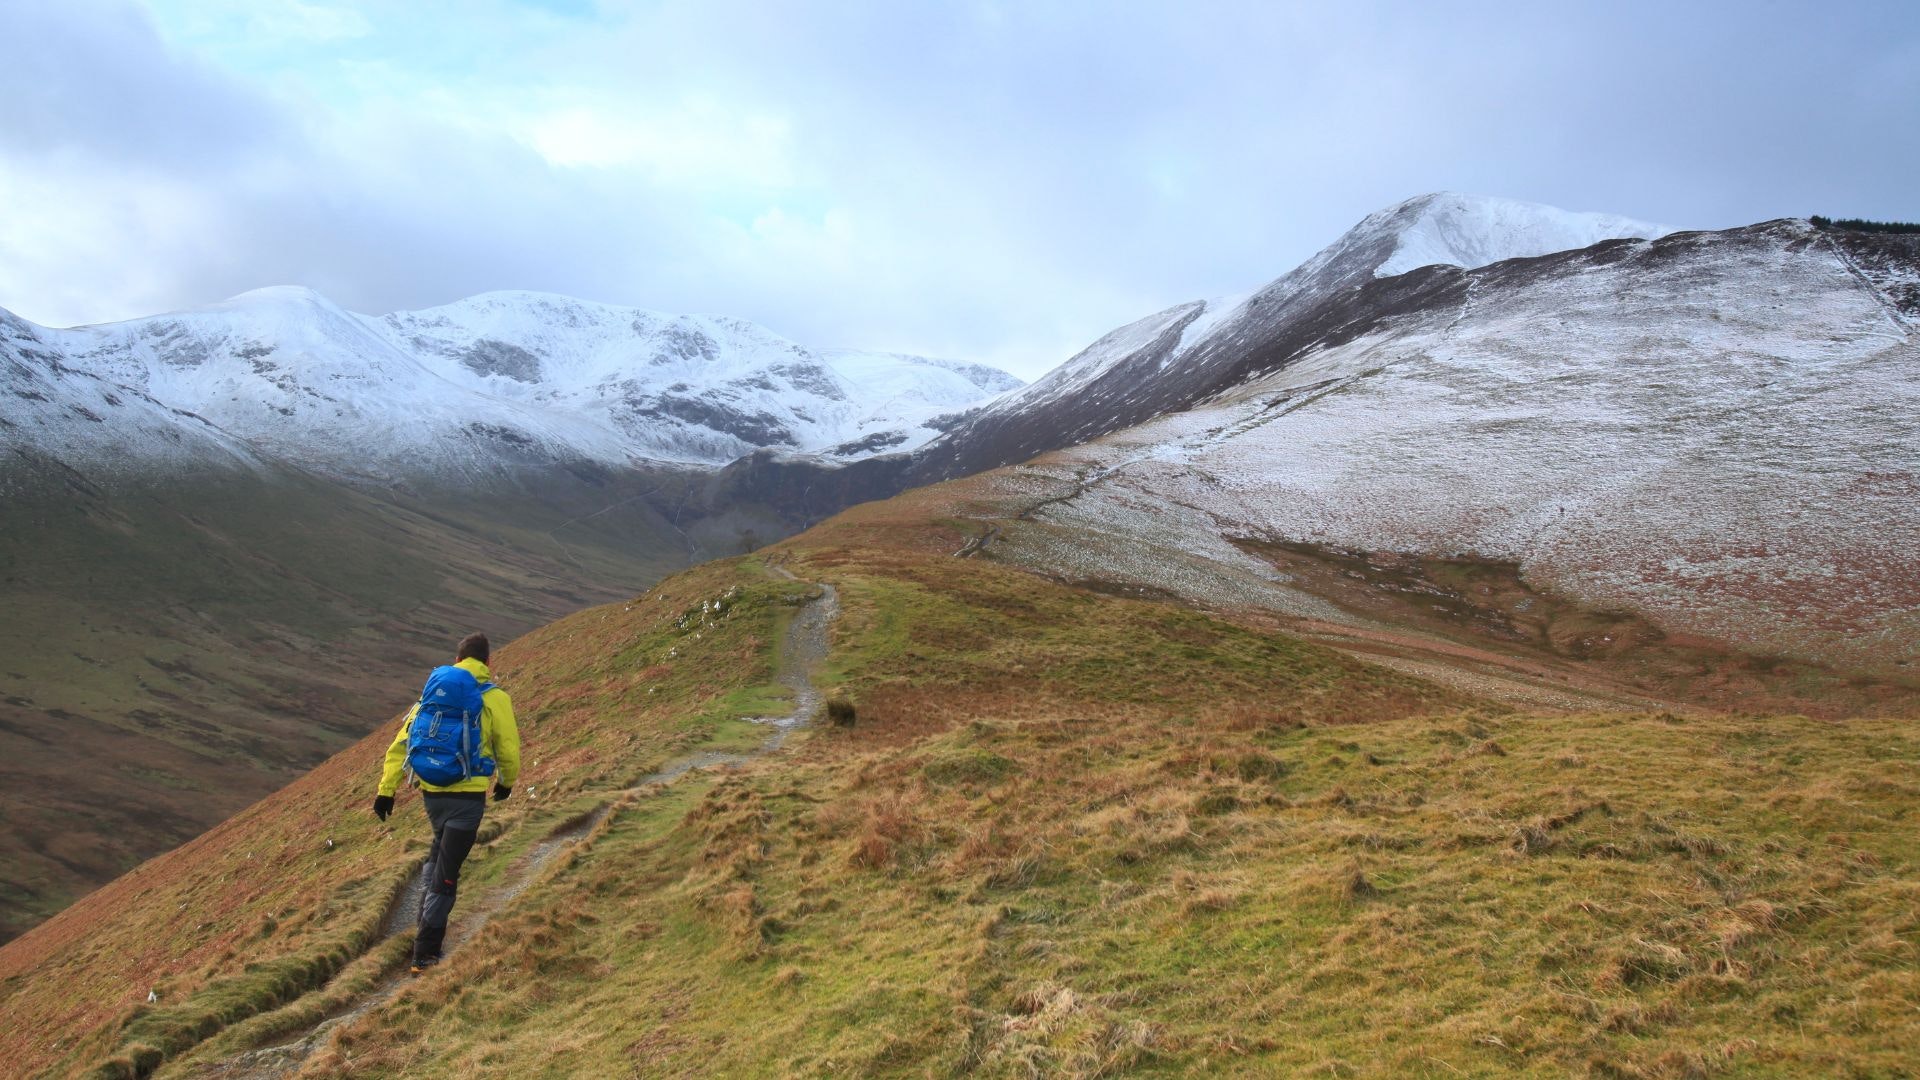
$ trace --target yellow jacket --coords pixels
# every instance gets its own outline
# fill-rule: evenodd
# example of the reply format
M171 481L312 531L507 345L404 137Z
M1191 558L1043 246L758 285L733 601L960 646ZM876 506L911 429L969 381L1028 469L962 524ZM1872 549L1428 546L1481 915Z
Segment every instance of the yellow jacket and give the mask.
M505 691L495 687L484 691L481 721L483 754L494 759L497 771L493 777L472 777L447 786L419 783L421 790L429 792L485 792L494 782L510 788L516 783L520 769L520 743L511 699ZM403 719L399 732L386 752L378 794L392 797L397 791L405 769L410 725L418 707L417 703ZM455 665L471 673L481 683L492 682L488 666L475 658L458 660Z

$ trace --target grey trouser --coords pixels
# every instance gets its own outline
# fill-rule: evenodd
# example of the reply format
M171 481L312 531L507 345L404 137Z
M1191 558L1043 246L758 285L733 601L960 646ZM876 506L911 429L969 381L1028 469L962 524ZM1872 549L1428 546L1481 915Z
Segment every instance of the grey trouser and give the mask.
M485 808L485 793L425 794L422 801L433 830L433 841L423 867L421 902L414 951L415 963L432 962L440 957L447 923L455 902L461 867L475 843Z

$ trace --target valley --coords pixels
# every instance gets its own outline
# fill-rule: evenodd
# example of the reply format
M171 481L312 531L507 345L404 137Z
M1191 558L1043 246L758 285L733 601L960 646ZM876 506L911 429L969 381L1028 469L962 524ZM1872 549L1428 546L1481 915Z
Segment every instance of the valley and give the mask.
M475 502L457 497L393 499L285 472L177 478L131 490L69 484L42 497L11 497L0 533L0 592L8 614L0 628L0 719L9 747L0 760L0 783L9 792L0 842L8 869L0 926L12 935L153 854L190 839L380 724L416 694L420 673L446 656L450 643L477 626L509 638L582 606L643 587L698 555L643 498L585 523L568 524L587 498ZM711 538L720 551L738 550L738 535Z

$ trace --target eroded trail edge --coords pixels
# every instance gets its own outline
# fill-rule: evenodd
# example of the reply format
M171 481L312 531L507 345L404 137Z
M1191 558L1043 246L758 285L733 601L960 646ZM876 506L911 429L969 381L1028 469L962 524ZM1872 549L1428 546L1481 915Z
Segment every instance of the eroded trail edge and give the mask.
M793 732L809 724L819 711L823 697L812 676L829 651L829 630L839 611L838 595L831 585L816 584L819 591L789 620L776 672L776 682L793 694L792 708L784 715L751 718L769 729L765 737L755 748L739 751L703 751L681 756L626 788L609 794L596 809L561 823L512 862L497 885L457 907L447 938L448 964L457 963L459 950L538 879L557 855L591 836L617 808L650 790L702 769L743 765L781 749ZM396 996L409 981L400 961L372 989L333 1009L297 1038L190 1067L183 1075L244 1080L265 1080L292 1075L330 1043L337 1031ZM381 936L368 951L375 951L396 935L412 932L422 886L420 875L413 875L406 886L398 890L384 917ZM789 580L799 580L777 565L771 572ZM325 986L312 993L326 995Z

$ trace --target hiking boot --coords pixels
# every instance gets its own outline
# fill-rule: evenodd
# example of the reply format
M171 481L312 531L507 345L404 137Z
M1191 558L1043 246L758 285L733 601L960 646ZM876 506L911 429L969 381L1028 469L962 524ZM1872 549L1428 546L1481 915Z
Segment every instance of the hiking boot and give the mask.
M438 964L441 960L441 956L414 959L409 972L411 976L420 976L430 968Z

